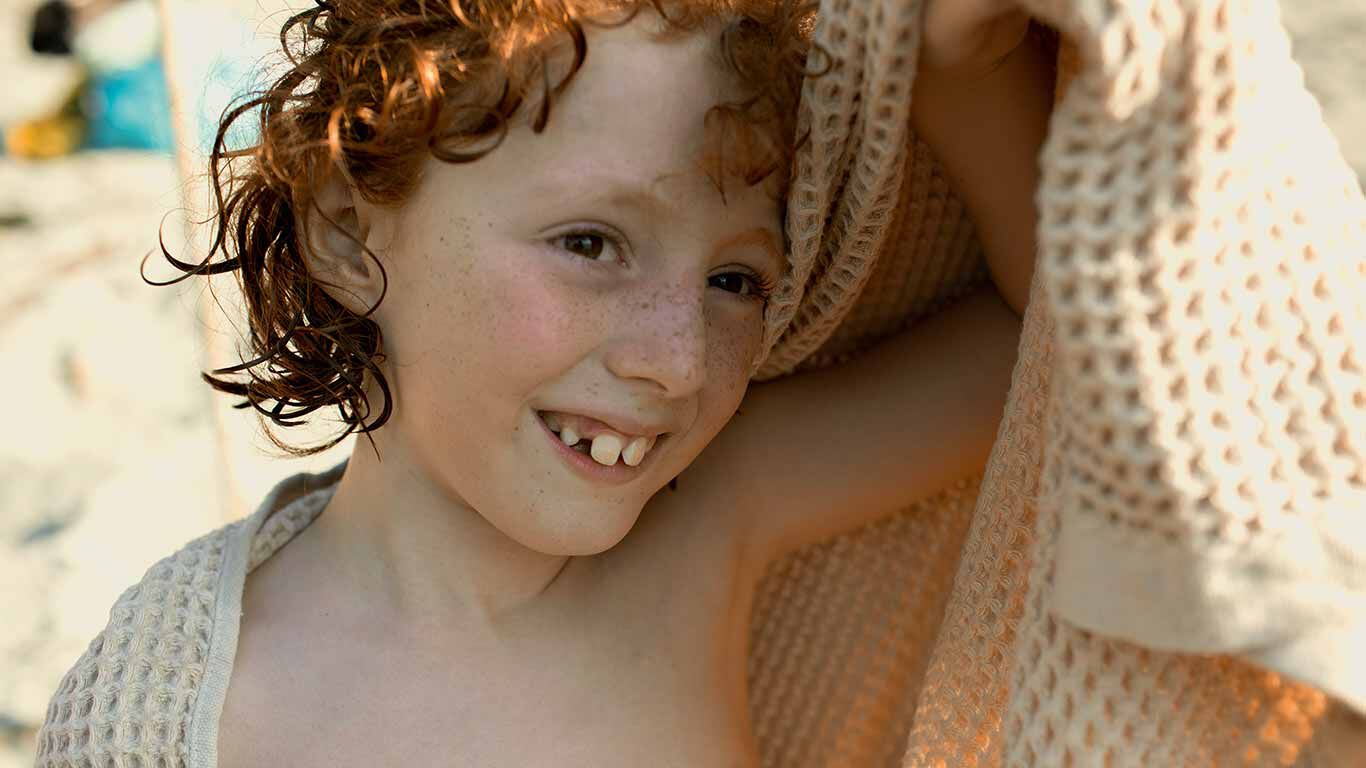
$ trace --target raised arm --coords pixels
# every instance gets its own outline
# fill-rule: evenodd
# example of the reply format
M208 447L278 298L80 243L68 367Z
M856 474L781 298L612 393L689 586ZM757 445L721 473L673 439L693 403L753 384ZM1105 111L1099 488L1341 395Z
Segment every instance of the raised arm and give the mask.
M1012 3L991 0L987 4L1000 7L997 15L982 23L977 33L962 35L971 43L955 51L954 40L932 48L929 29L914 85L911 107L911 127L933 150L956 193L962 198L976 228L996 287L1017 315L1024 316L1035 259L1037 214L1034 197L1039 182L1038 159L1052 107L1057 50L1040 28ZM932 4L930 14L941 8L961 9L983 0L954 0Z
M926 497L984 466L1001 418L1018 347L1020 324L1033 267L1036 163L1052 102L1052 50L1039 36L1001 38L1006 26L994 26L976 53L943 70L927 69L916 77L913 127L936 151L974 219L999 291L989 286L842 365L752 385L739 414L700 458L712 478L726 478L749 561L760 565L794 549L861 526ZM1004 50L1012 51L998 66L991 66Z

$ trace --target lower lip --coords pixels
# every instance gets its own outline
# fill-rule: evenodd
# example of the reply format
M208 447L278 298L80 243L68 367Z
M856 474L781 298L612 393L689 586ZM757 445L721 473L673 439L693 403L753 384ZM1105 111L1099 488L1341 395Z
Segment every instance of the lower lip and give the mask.
M586 479L596 482L619 485L635 479L648 467L663 443L668 439L667 435L657 438L654 445L647 453L639 465L632 467L621 460L611 466L603 466L586 453L581 453L564 444L558 435L551 431L538 412L533 411L533 416L552 445L553 449L561 456L570 467Z

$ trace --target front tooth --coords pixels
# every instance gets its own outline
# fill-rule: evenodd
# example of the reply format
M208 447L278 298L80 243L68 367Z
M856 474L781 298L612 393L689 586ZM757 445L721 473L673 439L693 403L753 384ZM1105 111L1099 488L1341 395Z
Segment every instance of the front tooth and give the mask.
M571 426L564 425L559 435L564 444L571 447L580 441L580 437Z
M601 434L593 439L590 452L595 461L606 466L615 465L622 450L622 440L613 434Z
M622 450L622 459L629 466L638 466L641 462L649 447L650 439L645 437L636 437Z

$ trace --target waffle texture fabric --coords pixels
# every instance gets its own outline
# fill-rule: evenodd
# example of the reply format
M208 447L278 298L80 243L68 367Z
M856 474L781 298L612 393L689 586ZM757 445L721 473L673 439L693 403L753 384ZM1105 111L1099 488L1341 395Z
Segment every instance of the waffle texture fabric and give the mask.
M110 612L110 620L62 680L51 701L38 740L36 766L120 766L212 768L217 765L217 728L235 658L245 577L317 517L330 499L347 462L342 462L323 473L296 473L277 484L250 516L218 528L190 542L152 566L140 581L119 596Z
M1366 756L1366 405L1366 202L1293 59L1275 1L1264 0L1023 0L1034 17L1061 34L1058 98L1040 161L1038 255L1011 392L985 472L971 488L955 488L888 521L795 554L769 571L755 613L750 673L755 720L767 766L1359 765ZM906 135L902 101L918 46L920 3L828 1L817 36L838 62L833 79L807 81L809 143L790 205L794 273L771 310L768 357L756 366L759 379L834 362L921 315L973 277L981 255L958 236L970 226L938 179L932 156ZM976 495L971 515L957 517L967 496ZM951 560L938 547L961 540Z
M1366 203L1296 66L1274 2L1267 0L1025 0L1035 18L1061 33L1059 98L1041 160L1039 252L1007 407L984 473L864 528L803 549L773 564L761 582L751 620L748 677L756 734L764 766L997 766L1356 765L1366 704L1366 260ZM825 0L815 36L835 60L830 75L807 82L801 124L811 131L788 204L793 266L770 305L760 380L835 363L914 323L988 279L971 222L928 149L906 127L922 7L917 0ZM251 516L207 534L157 564L116 602L107 625L60 683L39 734L38 765L215 765L216 721L231 671L245 574L322 511L333 472L286 479Z

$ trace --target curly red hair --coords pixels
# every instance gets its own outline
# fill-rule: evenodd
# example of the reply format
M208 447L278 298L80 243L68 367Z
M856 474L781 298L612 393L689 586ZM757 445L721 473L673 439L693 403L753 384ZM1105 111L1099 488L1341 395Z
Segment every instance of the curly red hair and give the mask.
M315 0L317 6L288 18L279 35L289 66L268 88L245 97L221 116L209 162L214 228L207 258L200 264L183 263L161 247L164 258L186 274L161 285L234 271L246 301L252 359L200 375L213 389L245 398L236 408L254 407L270 440L288 455L307 456L334 446L355 430L365 434L382 426L392 413L392 393L377 363L384 361L381 330L367 312L358 316L330 298L306 267L307 217L316 190L339 167L367 202L399 206L412 191L426 155L451 163L473 162L496 148L518 109L525 109L535 132L545 128L554 101L578 70L588 49L583 24L611 26L628 22L647 6L661 17L664 37L700 31L717 32L723 57L749 98L713 107L705 119L723 141L714 178L724 196L724 176L738 176L753 185L776 176L779 199L784 200L795 152L797 103L806 71L816 10L814 3L794 0L718 0L586 2L576 0ZM300 447L284 443L265 421L287 428L317 409L335 405L347 429L323 445ZM254 145L229 151L225 137L234 123L255 113L259 122ZM363 386L367 371L385 398L374 420ZM553 53L573 53L567 73L552 84ZM241 373L245 382L217 377Z

